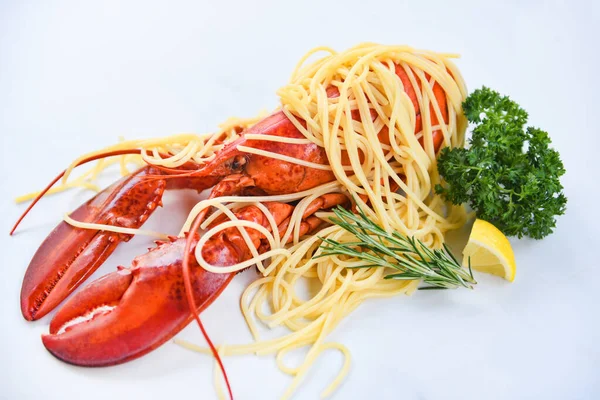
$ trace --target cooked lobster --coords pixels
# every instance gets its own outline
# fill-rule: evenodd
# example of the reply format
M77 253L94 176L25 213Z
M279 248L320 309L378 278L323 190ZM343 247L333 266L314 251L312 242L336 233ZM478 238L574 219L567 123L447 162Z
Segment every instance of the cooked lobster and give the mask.
M118 364L138 357L156 348L183 329L193 318L188 300L193 303L198 314L211 304L233 278L233 274L213 274L198 266L191 255L199 237L196 228L206 215L206 210L196 220L186 238L175 238L162 242L145 254L134 259L129 268L122 268L93 282L70 298L55 315L50 324L50 333L42 337L45 347L55 356L69 363L85 366L101 366ZM245 138L250 133L299 138L304 136L280 110L240 133L239 138L225 146L212 161L197 166L190 162L175 171L148 165L110 186L74 211L71 216L79 221L133 228L139 228L160 204L165 189L191 188L200 191L212 188L209 197L297 193L336 180L331 171L312 168L260 155L246 153L239 150L239 145L260 149L327 166L328 160L325 150L315 144L289 144ZM25 274L21 292L21 310L27 320L39 319L56 307L105 261L121 241L128 241L132 235L96 230L76 228L62 221L44 241L34 256ZM236 228L228 228L211 238L201 250L205 260L216 266L228 266L251 258L251 252ZM302 235L316 230L321 221L313 215L316 210L350 204L345 195L335 194L317 198L303 217ZM397 67L396 72L416 111L415 133L423 129L416 92L403 68ZM264 204L275 217L279 229L284 229L293 210L293 205L272 202ZM270 229L265 216L257 207L249 206L236 211L237 218L258 223ZM444 90L436 83L432 89L447 124L448 108ZM260 232L247 229L258 252L268 251L268 244ZM189 264L191 288L184 287L184 257ZM433 132L434 148L438 151L444 138L440 130ZM337 89L331 87L327 94L331 97L338 96ZM436 114L430 109L433 125L438 124ZM380 132L380 141L390 140L385 132ZM219 218L212 225L222 223L226 218Z

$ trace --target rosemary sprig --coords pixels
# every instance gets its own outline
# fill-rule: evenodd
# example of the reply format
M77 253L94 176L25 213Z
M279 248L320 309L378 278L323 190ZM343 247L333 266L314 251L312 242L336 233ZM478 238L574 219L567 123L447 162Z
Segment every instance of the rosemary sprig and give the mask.
M330 221L356 236L357 241L341 243L335 240L323 238L322 251L317 257L322 257L330 255L346 255L364 261L364 264L353 268L387 267L400 271L386 275L384 279L409 280L422 279L425 284L430 285L419 289L444 289L461 287L472 288L476 282L473 276L469 260L468 270L461 267L460 263L455 259L446 245L441 249L434 250L429 248L416 238L404 236L396 232L388 233L372 221L359 209L357 215L339 206L333 209L336 217L331 217Z

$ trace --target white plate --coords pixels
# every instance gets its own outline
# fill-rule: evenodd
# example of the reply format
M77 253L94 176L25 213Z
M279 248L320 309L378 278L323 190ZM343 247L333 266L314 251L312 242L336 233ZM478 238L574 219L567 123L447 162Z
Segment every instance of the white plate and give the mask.
M567 214L559 219L556 233L542 241L512 240L519 265L514 285L492 277L477 276L480 283L474 291L417 292L414 296L367 301L329 337L350 347L353 358L351 373L334 399L591 399L600 397L599 313L598 212L598 94L598 5L589 2L495 2L485 5L456 2L349 1L339 2L285 2L258 0L249 2L213 1L193 4L141 2L47 2L34 6L28 2L5 2L0 5L0 135L2 142L1 231L6 233L25 206L11 202L17 195L42 187L75 156L115 142L120 135L133 139L182 132L206 132L231 115L248 116L277 105L275 90L286 82L298 58L318 44L343 49L362 41L398 43L463 54L458 64L471 90L484 84L510 95L530 112L530 123L548 130L568 170L564 183L569 202ZM170 343L140 359L121 366L97 369L72 367L53 358L41 345L40 334L47 330L49 318L30 324L21 318L18 299L23 273L36 248L64 214L90 195L76 191L42 200L12 238L5 235L0 243L2 253L0 356L0 397L8 399L214 398L211 359L182 349ZM225 359L237 399L274 399L281 395L292 379L276 369L273 357L249 356ZM251 340L238 310L239 294L252 275L239 276L202 318L216 342L243 343ZM341 357L333 351L321 357L295 396L299 399L315 399L341 366ZM193 193L168 195L166 208L152 218L147 227L176 232L194 198ZM148 239L137 238L119 248L94 276L100 276L146 250ZM197 327L191 325L178 336L202 343Z

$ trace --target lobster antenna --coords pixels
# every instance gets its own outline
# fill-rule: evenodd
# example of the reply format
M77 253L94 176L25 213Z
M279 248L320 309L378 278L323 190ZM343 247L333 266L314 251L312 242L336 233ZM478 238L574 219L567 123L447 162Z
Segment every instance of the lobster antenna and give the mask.
M232 390L223 364L220 356L204 327L196 310L197 309L194 298L189 269L189 262L194 232L197 231L202 221L201 216L198 216L194 221L188 233L186 240L182 265L183 276L184 280L184 285L190 311L193 317L197 323L205 339L209 346L211 351L219 366L223 375L229 395L230 399L233 400Z
M21 222L29 212L35 205L64 175L67 170L64 170L56 176L36 197L22 214L16 222L10 232L10 235L12 235ZM121 155L132 154L139 154L142 152L138 149L127 149L123 150L118 150L97 154L83 159L76 164L75 167L85 164L89 162L108 157Z

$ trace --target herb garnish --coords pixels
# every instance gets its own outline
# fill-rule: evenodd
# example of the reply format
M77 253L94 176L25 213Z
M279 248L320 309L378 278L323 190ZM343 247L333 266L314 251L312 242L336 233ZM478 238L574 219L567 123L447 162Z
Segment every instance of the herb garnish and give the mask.
M552 232L556 224L556 216L564 214L567 200L562 191L563 187L559 178L565 173L565 169L557 151L549 148L551 141L546 131L531 127L524 128L528 117L527 112L509 98L484 87L469 95L463 105L464 113L471 124L475 124L469 148L442 149L438 162L439 171L446 183L435 187L436 192L454 204L468 203L480 219L487 220L508 236L529 236L536 239L541 239Z
M462 268L460 264L453 256L445 244L442 249L433 250L424 245L421 241L413 237L407 237L396 232L388 233L372 221L359 209L357 215L339 206L333 209L336 217L331 217L330 221L356 236L356 241L350 242L340 242L323 237L322 253L315 257L322 257L332 255L346 255L364 261L364 264L353 268L386 267L400 271L385 276L385 279L410 280L422 279L424 283L430 285L421 289L442 289L461 287L471 288L477 283L474 278L469 264L469 270Z

